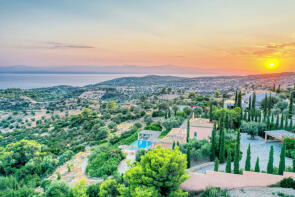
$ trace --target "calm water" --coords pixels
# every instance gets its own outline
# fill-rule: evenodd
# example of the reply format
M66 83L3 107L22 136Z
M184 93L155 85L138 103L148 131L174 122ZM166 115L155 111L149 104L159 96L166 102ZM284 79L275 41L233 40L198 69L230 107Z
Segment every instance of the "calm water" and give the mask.
M8 74L0 73L0 89L13 88L20 88L24 89L37 88L48 87L60 85L83 86L91 84L94 84L116 78L125 77L132 77L136 76L137 77L146 76L146 74ZM178 75L184 77L196 77L201 75Z
M124 77L137 76L144 76L144 74L0 74L0 89L13 88L19 88L26 89L35 88L48 87L60 85L83 86L97 83L109 80L116 78Z

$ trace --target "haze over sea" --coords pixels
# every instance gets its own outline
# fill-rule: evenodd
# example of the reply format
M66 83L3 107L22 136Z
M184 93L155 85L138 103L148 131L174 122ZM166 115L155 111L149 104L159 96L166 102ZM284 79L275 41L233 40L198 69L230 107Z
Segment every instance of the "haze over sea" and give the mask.
M0 73L0 89L15 88L27 89L36 88L49 87L61 85L79 86L83 86L91 84L95 84L101 82L117 78L126 77L140 77L148 75L146 74L12 74ZM172 74L166 74L173 76L190 77L207 76L209 75L188 75L184 74L180 75Z

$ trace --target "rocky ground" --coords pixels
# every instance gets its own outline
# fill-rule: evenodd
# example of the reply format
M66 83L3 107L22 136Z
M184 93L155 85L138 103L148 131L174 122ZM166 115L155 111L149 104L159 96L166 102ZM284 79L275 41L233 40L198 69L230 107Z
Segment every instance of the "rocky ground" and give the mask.
M74 186L77 182L84 178L87 182L87 184L90 184L103 181L102 180L102 179L95 178L91 178L85 173L87 164L88 162L88 155L89 157L91 151L89 146L87 147L85 152L81 152L75 155L72 159L56 169L54 173L47 179L52 180L57 179L58 174L62 175L60 180L67 182L70 186ZM71 165L71 169L69 173L68 169L68 165Z

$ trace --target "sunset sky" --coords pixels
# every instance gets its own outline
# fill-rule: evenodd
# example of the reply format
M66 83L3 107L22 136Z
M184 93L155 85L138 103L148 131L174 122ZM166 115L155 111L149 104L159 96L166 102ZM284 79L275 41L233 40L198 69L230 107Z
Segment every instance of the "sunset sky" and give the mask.
M202 71L239 74L250 74L295 71L295 0L289 0L151 0L0 0L0 66L22 65L35 66L78 65L95 65L99 66L120 65L154 66L167 65L175 65L181 67L190 67L197 71Z

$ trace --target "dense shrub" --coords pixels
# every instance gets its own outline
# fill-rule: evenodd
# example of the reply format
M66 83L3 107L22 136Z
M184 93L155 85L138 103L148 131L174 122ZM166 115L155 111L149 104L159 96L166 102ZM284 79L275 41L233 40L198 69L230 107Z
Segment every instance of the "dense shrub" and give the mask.
M162 131L162 127L159 123L156 123L148 125L143 129L147 130L160 131Z
M295 189L295 182L292 178L288 177L290 178L285 178L281 181L280 182L280 187L285 188L291 188Z
M89 176L94 177L100 177L112 175L117 169L119 163L123 158L124 160L124 155L121 149L117 148L114 146L110 146L109 144L105 144L100 146L93 150L89 158L89 161L86 170Z
M264 132L267 128L267 127L266 123L262 122L250 122L242 121L241 128L241 132L247 133L247 134L251 135L251 136L254 140L254 137L258 135L264 137Z
M189 139L191 140L189 142L182 145L181 147L181 151L184 153L186 153L188 148L190 148L191 152L191 156L195 161L206 158L207 157L210 155L210 145L208 141L206 140Z
M74 153L83 152L85 151L85 146L83 145L77 145L79 146L75 146L72 148Z
M165 129L170 129L179 127L183 122L184 120L184 118L180 117L170 117L172 118L165 119L162 124L163 127L165 127Z
M286 155L287 157L291 157L295 158L295 138L285 137L284 140L285 146L286 144Z

